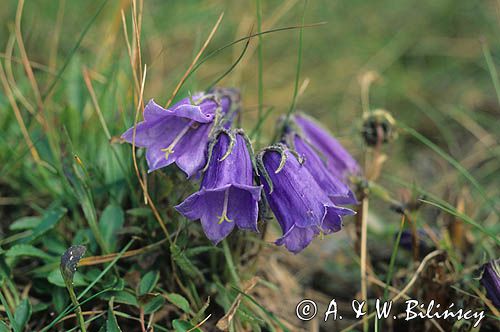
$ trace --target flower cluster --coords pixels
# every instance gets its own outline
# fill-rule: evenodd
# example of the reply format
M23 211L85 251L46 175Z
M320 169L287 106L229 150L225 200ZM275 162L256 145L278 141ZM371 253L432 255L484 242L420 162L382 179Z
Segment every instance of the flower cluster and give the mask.
M150 172L175 163L190 178L201 178L200 189L174 208L189 220L199 220L206 235L215 245L230 234L236 225L240 229L258 232L259 206L268 203L284 233L276 242L294 253L301 252L318 234L329 234L341 230L343 216L355 214L353 210L339 205L358 203L348 185L349 177L361 174L359 165L337 140L312 119L303 114L296 114L286 119L281 129L279 142L263 149L255 156L250 140L241 128L233 128L233 119L240 110L240 95L235 89L217 88L204 93L199 93L184 99L166 109L150 101L144 109L144 120L126 131L122 136L125 141L146 149L146 157Z

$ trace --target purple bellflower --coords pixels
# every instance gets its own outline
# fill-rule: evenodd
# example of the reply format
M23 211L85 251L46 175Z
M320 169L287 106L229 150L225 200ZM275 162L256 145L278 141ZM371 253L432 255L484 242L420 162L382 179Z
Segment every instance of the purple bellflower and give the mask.
M316 181L320 187L335 204L356 204L358 203L353 192L350 189L343 181L326 167L326 162L320 157L309 143L299 135L293 132L288 135L289 145L304 159L303 164Z
M486 291L487 296L492 302L496 308L500 308L500 259L496 259L498 260L493 260L484 265L484 269L480 281L484 287Z
M266 149L258 155L259 171L269 205L282 229L284 235L276 241L276 245L284 245L290 252L297 253L301 251L319 234L328 234L339 231L342 226L342 216L355 214L352 210L336 206L318 184L314 178L285 145L276 145Z
M326 166L335 176L344 179L351 175L359 175L361 171L360 167L354 159L336 139L325 129L313 119L303 114L295 114L294 119L296 124L301 130L303 135L311 145L321 153L326 160Z
M215 245L228 235L236 225L238 228L257 232L258 205L261 195L262 186L253 186L253 166L245 137L241 133L233 131L222 131L218 136L215 145L211 144L209 161L201 183L201 187L199 191L193 194L175 208L188 219L193 220L200 219L204 231L207 236Z
M146 106L144 112L144 120L125 132L122 137L125 141L131 143L135 140L135 146L147 148L146 157L150 172L174 163L190 177L198 172L206 162L206 155L209 136L215 121L225 115L231 107L230 97L216 93L205 94L199 92L193 96L183 99L166 110L151 100Z

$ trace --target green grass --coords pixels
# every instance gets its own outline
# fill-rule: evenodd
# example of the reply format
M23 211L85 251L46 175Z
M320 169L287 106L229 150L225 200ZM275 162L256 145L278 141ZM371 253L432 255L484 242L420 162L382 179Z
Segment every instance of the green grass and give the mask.
M133 165L131 146L119 143L119 136L135 122L142 70L147 65L143 99L166 103L221 13L225 14L219 29L175 98L215 85L241 88L243 107L240 122L252 138L256 151L272 143L278 118L298 109L319 118L360 162L375 154L366 151L360 132L362 112L359 77L371 69L381 76L370 88L370 107L388 109L396 119L399 137L380 149L388 157L369 194L368 241L370 267L376 277L401 290L419 265L406 250L392 246L402 218L390 205L410 206L424 193L418 212L407 210L418 228L430 229L436 236L434 248L445 250L450 257L444 273L451 281L444 289L448 300L491 310L470 286L479 287L477 269L486 261L499 257L499 183L500 97L498 71L500 52L497 3L474 0L307 1L300 0L270 1L145 1L142 14L141 55L132 68L122 25L121 9L126 21L128 40L135 48L131 3L119 1L25 1L21 19L22 39L34 72L35 86L26 73L15 30L17 0L7 0L0 10L0 63L9 89L0 88L0 332L8 325L15 331L78 330L76 318L67 316L76 309L57 273L61 254L73 243L87 246L87 254L74 279L75 291L83 312L89 332L106 326L108 330L139 331L150 324L160 330L186 331L212 316L198 328L210 332L236 301L240 301L229 326L233 330L296 330L301 323L295 318L296 300L312 293L345 300L354 298L359 290L359 256L355 245L356 218L345 218L345 231L314 242L304 253L294 256L271 244L279 235L275 221L269 221L266 238L238 231L216 248L205 238L198 223L185 221L173 207L198 188L196 181L187 182L175 166L148 174L143 149L136 150L140 176L147 178L148 193L168 231L167 239L143 194ZM369 284L370 298L393 297L390 289ZM33 146L27 141L10 100L15 102ZM261 279L250 293L245 292L246 282L256 275ZM422 287L410 291L412 299L428 296ZM482 327L488 332L492 314ZM304 80L310 82L298 99ZM331 329L331 325L320 323L323 329ZM375 328L384 330L383 320Z

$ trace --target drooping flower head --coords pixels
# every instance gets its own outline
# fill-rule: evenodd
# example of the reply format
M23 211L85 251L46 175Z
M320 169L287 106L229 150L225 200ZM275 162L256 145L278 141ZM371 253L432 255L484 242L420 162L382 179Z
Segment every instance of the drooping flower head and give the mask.
M293 117L295 124L299 127L307 141L311 143L323 156L326 160L326 166L333 174L343 179L351 175L359 175L361 170L357 162L331 134L313 119L303 114L295 114Z
M496 259L498 260L493 260L484 265L482 276L480 281L486 291L487 296L492 302L496 308L500 308L500 259Z
M211 155L201 183L200 190L190 196L175 208L188 219L193 220L200 219L204 232L211 241L216 244L226 237L236 225L241 229L257 231L258 205L260 198L262 187L253 185L253 165L247 145L247 139L238 131L222 131L216 139L215 144L211 146Z
M135 146L147 148L146 157L150 172L174 163L190 177L198 172L206 162L206 154L209 135L215 120L223 117L231 107L230 96L214 93L207 94L199 93L184 99L167 109L161 107L152 100L146 105L144 112L144 120L126 131L121 138L130 143L135 142Z
M352 210L336 206L324 192L310 173L289 150L285 145L277 145L266 149L259 154L258 159L261 181L264 185L264 189L268 203L283 231L282 237L277 240L275 244L284 245L290 252L297 253L303 250L319 233L328 234L339 231L342 226L342 216L354 214Z
M303 160L303 165L315 179L319 186L332 201L336 204L356 204L357 202L354 194L346 183L326 166L326 160L323 160L314 149L315 148L296 132L291 132L286 135L287 145L294 149L301 157Z

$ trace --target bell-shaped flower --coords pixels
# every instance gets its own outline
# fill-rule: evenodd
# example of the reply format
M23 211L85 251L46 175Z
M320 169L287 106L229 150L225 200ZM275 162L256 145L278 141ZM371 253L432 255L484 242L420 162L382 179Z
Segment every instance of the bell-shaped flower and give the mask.
M493 260L484 265L484 269L480 281L486 291L487 296L492 302L496 308L500 308L500 259L496 259L498 260Z
M342 226L342 216L354 214L352 210L336 206L325 193L305 166L283 145L277 145L266 149L258 155L259 171L268 203L283 231L282 237L277 240L275 244L284 245L290 252L297 253L304 249L319 234L328 234L339 231Z
M354 194L341 178L337 176L326 167L326 161L322 159L310 144L298 134L291 132L293 133L288 134L289 145L303 158L303 165L315 179L319 186L335 204L358 204Z
M184 99L167 109L160 106L152 100L146 105L144 112L144 120L126 131L122 136L125 141L147 149L146 156L150 172L174 163L190 177L198 172L206 162L206 155L209 135L216 119L221 118L229 110L231 103L226 100L230 97L214 93L207 94L199 93Z
M331 134L313 119L303 114L296 114L294 117L294 121L301 131L304 136L310 144L321 153L326 160L327 167L334 175L344 179L351 175L359 175L361 172L360 168L357 162Z
M261 195L262 186L254 186L253 181L253 165L247 145L247 141L243 134L234 131L230 132L222 131L211 148L209 160L201 184L200 190L190 196L175 208L188 219L193 220L200 219L204 232L211 241L216 244L226 237L236 226L241 229L257 231L258 205Z

